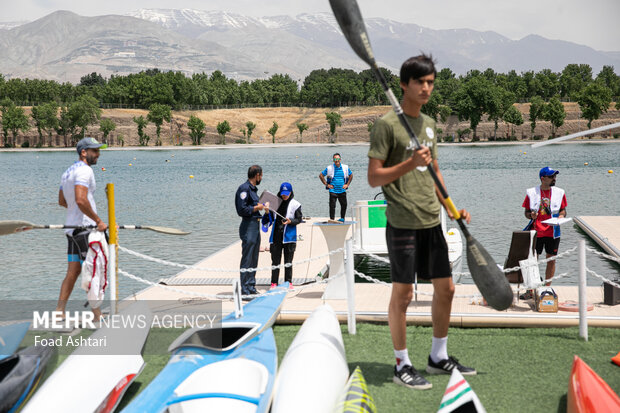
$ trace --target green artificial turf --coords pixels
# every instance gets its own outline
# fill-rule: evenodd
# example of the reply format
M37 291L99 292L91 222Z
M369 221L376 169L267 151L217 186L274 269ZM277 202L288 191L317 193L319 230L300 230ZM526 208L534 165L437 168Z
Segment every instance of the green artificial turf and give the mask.
M590 328L588 342L580 338L578 327L570 328L532 328L526 329L450 328L448 348L450 354L466 365L476 367L478 375L465 377L488 412L564 412L566 408L566 396L569 376L574 355L581 357L616 393L620 393L620 367L611 363L610 359L620 351L620 329ZM356 335L349 335L345 324L341 328L350 371L360 365L379 412L436 412L448 382L449 375L431 376L424 374L433 385L431 390L412 390L392 383L394 359L388 325L358 323ZM145 368L128 390L120 405L122 409L157 375L170 359L164 350L180 334L180 330L152 329L144 349ZM430 348L432 331L430 327L409 326L407 335L410 358L416 368L423 373ZM280 362L299 329L300 325L275 325L274 329ZM62 354L50 369L55 369L67 356ZM307 383L309 394L313 394L313 383Z
M620 367L611 363L610 359L620 351L620 329L589 328L589 342L579 338L579 329L575 328L525 329L451 328L449 334L448 349L450 354L466 365L476 367L478 375L465 377L488 412L564 412L566 408L566 396L569 376L574 355L578 355L618 393L620 389ZM395 363L389 331L387 325L357 324L357 335L348 335L346 326L341 326L350 372L359 364L365 377L379 412L436 412L449 380L449 375L425 375L434 387L429 390L413 390L392 383L393 367ZM418 370L424 370L431 345L432 328L409 326L407 338L411 361ZM284 355L300 326L278 326L274 328L280 360Z

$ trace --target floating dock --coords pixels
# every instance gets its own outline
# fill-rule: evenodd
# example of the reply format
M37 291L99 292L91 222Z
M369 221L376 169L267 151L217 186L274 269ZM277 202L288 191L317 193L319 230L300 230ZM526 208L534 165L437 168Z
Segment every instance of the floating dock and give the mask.
M620 216L579 216L573 218L574 222L593 240L610 255L620 258Z
M293 263L305 261L293 267L293 283L296 288L288 293L277 322L282 323L302 323L317 306L327 302L334 308L340 320L346 322L347 312L347 300L322 299L327 284L316 282L328 267L327 244L320 229L314 223L324 222L327 218L314 218L298 226L298 233L302 238L298 241ZM462 327L562 327L580 325L578 312L539 313L533 310L533 301L515 300L514 305L505 311L497 311L482 304L475 285L471 284L457 284L452 307L451 325ZM162 279L160 283L185 292L174 291L152 286L136 294L130 299L157 300L179 300L196 299L191 293L214 295L232 295L232 281L238 278L242 243L238 241L197 263L194 267L211 269L206 271L194 269L185 270L173 277ZM387 323L387 310L391 292L391 286L356 282L355 287L355 309L357 321ZM594 308L587 313L589 326L620 327L620 305L610 306L603 303L603 287L587 286L587 300ZM408 308L407 319L410 324L421 325L431 325L432 284L418 284L417 300L412 301ZM578 301L578 286L554 286L561 303L567 301ZM258 292L266 292L270 285L271 270L263 269L256 272ZM272 265L269 251L259 253L259 268L268 268ZM222 307L224 314L234 310L232 300L222 300ZM268 246L268 233L262 233L261 247ZM284 272L280 270L280 283L284 278Z

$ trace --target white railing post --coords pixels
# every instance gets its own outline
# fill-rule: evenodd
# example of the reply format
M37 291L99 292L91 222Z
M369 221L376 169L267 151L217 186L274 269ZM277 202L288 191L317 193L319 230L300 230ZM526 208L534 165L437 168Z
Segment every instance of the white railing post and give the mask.
M117 245L113 244L109 244L109 264L108 272L109 270L108 278L109 282L110 300L110 315L114 315L117 314L117 267L118 269L117 260Z
M354 266L353 243L352 238L348 238L345 243L346 254L345 265L345 274L347 294L348 315L347 318L348 332L352 335L356 335L355 303L355 294L354 290L355 286L354 270Z
M588 341L587 309L587 301L586 264L586 257L585 240L580 240L578 246L579 272L579 335L586 341Z

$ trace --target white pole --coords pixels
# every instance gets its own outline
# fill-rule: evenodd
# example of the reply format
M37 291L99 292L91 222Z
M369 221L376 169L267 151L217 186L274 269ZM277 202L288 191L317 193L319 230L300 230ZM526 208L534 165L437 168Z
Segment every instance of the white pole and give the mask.
M532 148L535 148L571 139L596 133L604 131L611 129L620 128L620 122L618 122L613 124L607 125L601 127L595 128L580 132L575 133L561 137L542 142L536 143L532 145Z
M585 240L580 240L578 245L579 265L579 335L586 341L588 341L587 310L586 279L586 269Z
M354 290L355 286L354 271L354 266L353 243L352 238L348 238L345 243L346 254L345 267L345 277L347 293L348 315L347 320L348 330L349 334L354 335L356 334L355 305L355 294Z
M110 261L109 270L109 274L108 281L109 279L110 302L110 315L113 315L117 313L117 299L116 274L117 262L116 264L117 256L116 258L117 246L114 244L109 244L109 255Z

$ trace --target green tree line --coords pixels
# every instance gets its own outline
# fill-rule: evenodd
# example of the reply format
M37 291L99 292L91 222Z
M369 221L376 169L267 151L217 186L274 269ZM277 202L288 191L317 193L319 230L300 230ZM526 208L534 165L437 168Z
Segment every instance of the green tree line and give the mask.
M148 119L134 119L138 127L141 144L147 145L150 137L142 132L147 122L155 123L157 130L155 144L161 146L160 129L163 122L170 122L170 110L191 107L234 105L244 106L285 105L290 106L331 107L361 105L385 105L389 103L370 70L358 71L333 68L314 70L305 78L301 87L288 75L275 74L268 79L240 82L228 78L221 72L195 74L189 77L180 72L163 72L155 68L124 76L111 76L108 80L96 72L83 76L79 84L59 83L51 80L6 78L0 74L0 109L2 113L2 130L5 146L14 146L17 134L28 130L30 126L22 106L33 106L32 118L40 136L36 146L42 146L46 136L51 147L53 132L62 137L64 146L71 146L85 131L87 127L101 118L101 108L113 105L145 108L150 110ZM458 77L447 67L438 73L435 84L435 91L423 111L435 119L445 121L449 115L457 115L461 121L468 121L475 140L477 125L486 117L494 122L496 132L500 121L515 126L523 123L523 118L513 105L517 102L531 102L530 125L534 135L537 120L551 121L553 132L562 125L565 116L561 100L577 101L589 125L610 107L612 101L620 95L620 78L611 66L606 66L594 77L590 66L585 64L568 64L560 74L547 69L539 71L497 73L490 68L484 71L474 70ZM401 97L398 76L383 68L383 73L397 97ZM105 138L112 129L108 121L100 125ZM242 131L249 144L252 128L247 124ZM331 123L338 123L328 117L332 139L335 130ZM200 130L192 139L199 142L202 136ZM274 125L272 141L277 130ZM224 141L225 133L219 132Z
M139 73L122 76L112 75L108 80L96 72L83 76L77 86L67 82L61 83L52 80L7 78L0 74L0 100L8 98L19 106L29 106L54 101L61 105L70 103L85 95L94 97L103 105L127 105L147 109L153 104L164 104L174 109L189 105L194 106L249 105L296 105L324 107L389 104L370 70L358 72L347 69L315 69L303 81L300 87L289 75L276 74L267 79L258 79L251 81L238 81L228 78L219 70L210 74L200 73L189 77L180 72L163 72L157 69L150 69ZM590 66L586 64L569 64L559 73L550 70L498 73L491 69L483 71L473 70L464 75L457 76L448 68L441 70L437 75L436 90L440 94L434 99L436 103L455 108L457 94L470 82L474 81L499 88L508 93L517 102L527 102L535 96L540 96L545 102L554 97L564 100L577 101L579 94L591 84L595 83L607 89L613 98L620 97L620 78L615 72L613 66L605 66L595 77ZM400 93L398 76L383 68L384 74L398 98Z

